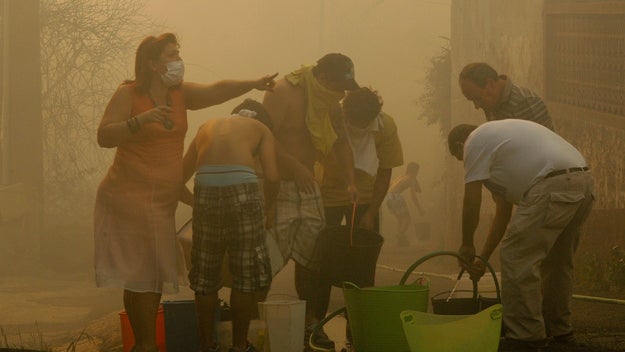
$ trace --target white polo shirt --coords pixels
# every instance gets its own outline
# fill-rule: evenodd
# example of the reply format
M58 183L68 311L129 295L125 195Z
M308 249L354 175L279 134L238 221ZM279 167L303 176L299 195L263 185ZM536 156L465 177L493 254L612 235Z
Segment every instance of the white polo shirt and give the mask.
M507 201L517 204L529 188L552 171L587 166L583 157L574 147L561 137L544 126L531 121L516 119L507 119L484 123L472 132L467 139L464 146L464 153L465 183L482 180L487 188L496 194L503 196Z

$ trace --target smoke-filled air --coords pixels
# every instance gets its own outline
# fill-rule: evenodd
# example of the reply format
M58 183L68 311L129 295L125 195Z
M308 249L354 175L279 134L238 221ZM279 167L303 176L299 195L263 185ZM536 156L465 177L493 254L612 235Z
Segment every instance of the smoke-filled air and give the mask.
M400 352L625 351L625 160L619 156L625 145L625 4L613 1L533 0L298 0L203 1L199 0L0 0L0 352Z

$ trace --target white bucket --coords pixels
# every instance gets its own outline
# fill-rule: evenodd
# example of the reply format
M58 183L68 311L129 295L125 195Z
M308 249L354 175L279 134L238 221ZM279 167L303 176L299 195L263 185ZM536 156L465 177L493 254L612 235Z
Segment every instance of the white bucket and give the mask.
M259 308L260 318L265 321L267 332L266 336L271 352L285 352L302 351L304 344L305 316L306 302L301 300L277 300L273 301L258 302Z

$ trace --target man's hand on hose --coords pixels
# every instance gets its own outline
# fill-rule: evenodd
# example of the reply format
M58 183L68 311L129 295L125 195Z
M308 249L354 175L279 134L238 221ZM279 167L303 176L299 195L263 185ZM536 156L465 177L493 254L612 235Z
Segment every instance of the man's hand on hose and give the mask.
M473 265L469 268L467 270L470 275L471 280L475 281L479 281L483 275L484 275L486 270L486 266L484 262L478 258L474 258Z
M469 273L471 280L475 281L479 281L484 274L486 269L486 266L484 262L478 258L475 257L475 247L472 245L462 245L458 251L460 256L471 264L468 267L464 262L460 261L460 265Z
M475 249L474 245L467 245L463 244L458 251L458 253L465 261L472 264L475 258ZM468 265L463 261L458 260L461 267L468 271L470 270L470 266L466 266Z

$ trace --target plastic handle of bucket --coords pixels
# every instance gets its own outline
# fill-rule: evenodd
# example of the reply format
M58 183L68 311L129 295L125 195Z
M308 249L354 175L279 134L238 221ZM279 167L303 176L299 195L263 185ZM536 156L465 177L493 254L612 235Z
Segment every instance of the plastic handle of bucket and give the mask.
M324 319L314 326L312 333L310 335L308 342L309 347L314 351L335 351L332 349L327 349L314 345L315 338L320 329L322 329L325 324L336 316L340 314L346 313L346 308L344 307L335 311L324 318Z
M428 286L429 288L430 283L430 279L426 277L422 276L422 277L417 278L412 284L420 286Z
M416 321L414 314L410 311L409 310L405 310L405 311L400 312L400 318L404 324L413 325L415 325Z
M450 256L455 257L466 266L471 266L471 264L459 254L455 252L449 251L437 251L425 255L412 264L404 274L399 282L400 285L404 285L410 276L410 275L418 266L431 259L436 257L445 256ZM492 266L488 262L482 258L478 256L484 263L488 269L495 279L495 287L497 290L497 298L500 299L499 290L499 284L496 276ZM477 300L477 281L473 281L473 298Z
M499 309L494 309L496 310L491 311L490 316L491 320L501 320L502 318L502 311L499 307Z

